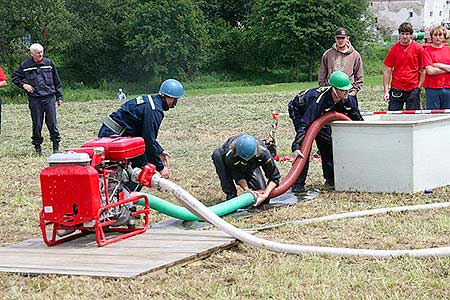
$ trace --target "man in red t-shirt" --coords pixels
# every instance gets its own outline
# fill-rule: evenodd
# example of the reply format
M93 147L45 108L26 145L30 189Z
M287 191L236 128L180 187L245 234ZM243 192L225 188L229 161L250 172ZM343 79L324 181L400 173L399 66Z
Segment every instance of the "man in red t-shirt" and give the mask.
M425 49L422 66L426 71L426 76L423 85L425 89L426 101L426 109L450 109L450 49L445 42L448 38L446 29L440 25L435 27L431 30L432 42L431 46L430 46Z
M415 110L420 109L420 90L424 80L425 72L421 67L424 50L419 44L412 40L413 28L409 22L404 22L399 26L398 30L400 38L399 42L393 45L386 56L384 63L386 67L383 80L384 90L384 99L388 104L388 111L402 110L406 103L406 110Z
M4 73L2 68L0 66L0 88L3 87L5 87L7 84L7 78ZM0 96L0 134L1 132L1 121L2 105L2 100Z

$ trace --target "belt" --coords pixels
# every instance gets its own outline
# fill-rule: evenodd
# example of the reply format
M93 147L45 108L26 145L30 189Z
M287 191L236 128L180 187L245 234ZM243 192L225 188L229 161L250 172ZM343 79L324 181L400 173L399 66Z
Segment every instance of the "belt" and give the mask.
M120 136L125 132L125 128L120 125L114 120L109 116L108 116L103 123L104 125L110 129L115 133Z

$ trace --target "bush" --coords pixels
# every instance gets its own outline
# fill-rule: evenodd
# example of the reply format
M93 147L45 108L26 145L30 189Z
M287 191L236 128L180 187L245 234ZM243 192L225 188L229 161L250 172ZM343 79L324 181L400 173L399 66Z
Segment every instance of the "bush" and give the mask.
M384 60L389 50L391 45L387 44L383 45L377 44L368 44L359 50L362 57L364 65L364 75L366 76L379 75L383 74L384 68L385 70L384 64Z

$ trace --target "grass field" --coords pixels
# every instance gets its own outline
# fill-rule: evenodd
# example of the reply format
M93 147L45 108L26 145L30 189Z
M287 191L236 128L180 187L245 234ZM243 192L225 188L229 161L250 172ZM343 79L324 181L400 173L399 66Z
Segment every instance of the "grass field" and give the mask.
M146 275L133 279L119 280L63 276L26 276L0 273L0 298L7 299L423 299L450 299L450 258L411 259L407 258L384 260L306 255L299 256L272 253L242 244L237 247L183 267L175 267L160 275ZM210 157L211 152L229 136L244 132L264 137L270 129L272 110L286 111L287 103L302 86L285 88L279 86L274 90L256 90L252 93L229 93L225 90L202 94L194 91L167 113L160 131L159 141L172 155L171 165L173 172L171 179L208 205L222 202L223 196ZM379 249L410 249L447 246L449 242L450 224L449 209L431 211L389 214L382 216L329 222L306 226L288 226L260 233L261 237L294 244ZM31 142L31 122L27 105L5 105L3 109L3 124L0 149L0 163L4 168L0 176L0 245L5 246L40 235L38 227L38 215L41 207L39 180L39 172L46 166L51 147L45 127L44 157L34 157ZM319 197L288 208L265 210L249 218L228 221L241 228L253 228L264 225L357 210L448 201L450 193L450 187L435 189L432 194L337 193L325 191L319 164L311 163L308 186L322 190ZM88 102L66 102L58 110L58 119L63 139L62 148L77 147L95 136L104 118L120 104L114 100L103 100ZM359 100L362 111L385 110L381 86L368 86L360 93ZM289 119L282 116L278 133L279 153L288 155L294 132ZM156 222L166 217L152 212L152 222ZM290 167L287 163L279 166L285 175ZM160 197L173 201L168 195L156 193Z

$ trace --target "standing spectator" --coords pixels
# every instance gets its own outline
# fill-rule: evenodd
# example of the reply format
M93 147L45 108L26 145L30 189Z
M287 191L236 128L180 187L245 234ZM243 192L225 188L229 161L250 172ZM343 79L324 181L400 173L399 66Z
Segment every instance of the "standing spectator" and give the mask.
M360 54L353 47L350 42L350 37L347 30L343 28L338 28L335 32L335 42L332 47L325 52L322 57L318 76L319 86L327 86L330 77L333 72L339 70L344 72L349 76L352 88L349 92L349 94L355 97L362 87L363 83L363 62Z
M421 69L422 62L424 51L423 47L414 41L412 39L413 30L412 26L409 22L405 22L400 25L398 29L400 40L392 46L387 55L384 62L385 68L383 81L384 89L384 101L388 103L388 111L395 111L402 110L405 104L407 110L415 110L420 109L420 89L424 81L425 71Z
M328 87L320 87L302 92L289 102L288 108L290 117L295 127L296 135L292 145L292 149L294 156L294 160L298 156L303 157L307 156L304 168L291 189L295 193L305 191L305 183L309 165L309 153L301 153L300 147L307 130L313 121L327 112L334 111L345 114L351 119L355 121L363 121L355 97L348 94L352 87L348 75L341 71L336 71L331 74ZM315 139L318 148L322 159L322 168L326 186L331 189L334 189L334 171L331 132L331 126L325 125L319 132Z
M7 84L7 78L4 73L2 68L0 66L0 88L5 87ZM1 123L2 105L2 100L0 96L0 135L1 133Z
M424 34L423 41L424 42L420 45L425 49L430 46L431 46L432 42L431 35L429 30L427 30Z
M220 147L214 150L212 155L212 159L219 177L222 189L225 194L227 200L231 199L237 196L237 191L234 181L245 191L253 190L255 191L263 189L265 190L259 193L254 206L258 206L266 201L271 192L278 186L280 178L280 173L271 154L262 141L257 140L254 136L244 134L231 137ZM261 171L261 166L269 182L266 184Z
M119 88L118 93L116 95L116 99L121 101L125 101L127 98L126 94L125 94L121 88Z
M30 46L30 49L32 58L28 59L21 63L17 71L13 72L12 79L13 83L26 91L28 97L29 107L33 124L32 144L34 145L36 154L40 156L42 153L41 145L43 140L41 133L45 115L45 122L50 134L50 138L53 144L53 153L59 152L59 145L61 138L57 126L55 100L60 106L63 101L63 93L60 78L53 62L44 56L44 49L42 45L35 43Z
M170 154L163 149L157 140L158 132L162 121L164 117L164 112L176 106L178 99L182 97L185 92L181 83L174 79L166 79L160 86L159 95L146 95L131 99L122 104L118 110L110 114L107 119L103 122L98 134L99 137L120 136L142 137L145 142L145 154L132 160L133 165L137 167L142 167L147 163L151 163L155 165L157 170L163 178L169 178L170 174L169 163Z
M432 44L425 49L422 66L425 68L426 72L425 80L422 86L425 88L426 98L426 109L450 109L450 48L446 45L446 41L448 38L445 28L441 26L437 26L431 30Z

